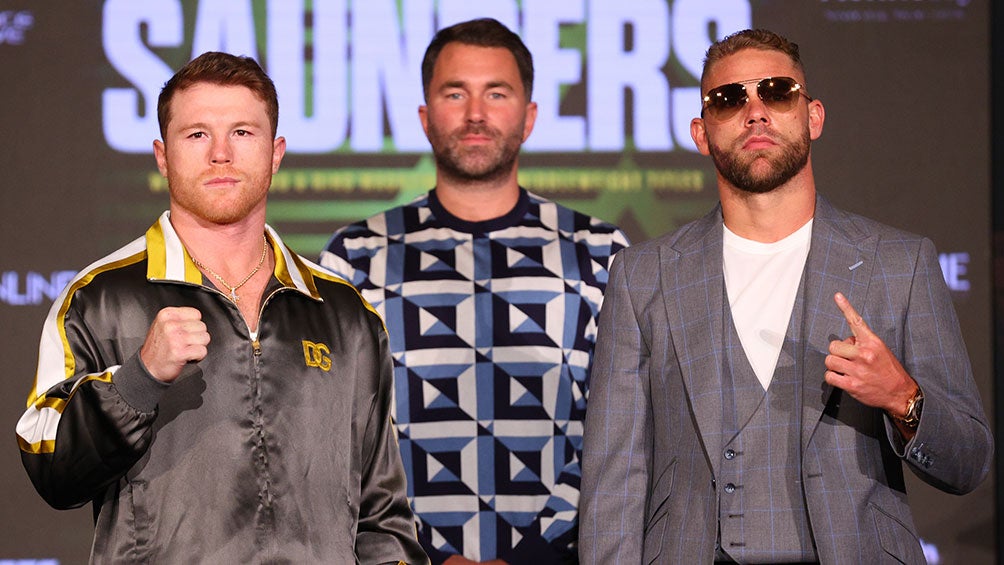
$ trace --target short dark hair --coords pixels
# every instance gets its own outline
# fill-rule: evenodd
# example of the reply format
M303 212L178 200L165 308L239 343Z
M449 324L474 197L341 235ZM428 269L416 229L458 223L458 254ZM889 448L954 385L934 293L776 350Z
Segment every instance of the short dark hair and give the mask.
M271 127L272 137L276 136L278 117L278 105L276 89L272 81L253 58L242 56L237 56L220 52L207 52L200 55L181 68L171 79L166 82L158 98L158 120L162 139L165 138L167 126L171 118L170 105L175 93L200 83L208 83L226 86L242 86L248 88L265 104Z
M438 31L427 48L422 63L423 98L427 101L435 65L442 50L448 44L454 42L483 47L496 47L508 49L515 59L527 100L531 100L534 74L532 55L518 35L493 18L480 18L456 24Z
M716 63L728 56L745 49L755 49L765 51L776 51L787 55L798 70L804 75L804 70L799 53L799 48L797 44L774 32L763 29L747 29L730 34L711 45L706 54L702 74L702 83L710 68Z

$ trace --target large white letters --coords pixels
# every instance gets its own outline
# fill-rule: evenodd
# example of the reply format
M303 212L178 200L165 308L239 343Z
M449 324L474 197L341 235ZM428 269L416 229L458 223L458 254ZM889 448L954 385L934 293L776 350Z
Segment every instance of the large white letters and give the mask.
M159 136L157 121L157 99L163 85L173 74L171 68L149 51L140 33L144 23L147 30L147 43L153 47L168 47L180 45L183 38L183 21L181 5L178 1L149 2L134 2L127 0L110 0L104 4L102 39L108 62L135 88L107 88L102 95L103 128L106 141L115 150L126 153L152 153L152 141Z
M590 0L589 22L587 33L587 50L590 64L587 82L587 111L589 122L589 148L593 151L617 151L624 148L625 122L625 87L632 90L634 101L633 116L634 144L640 151L672 150L669 134L669 86L661 70L670 56L668 4L663 0L637 0L633 2L610 2L606 0ZM625 36L629 28L633 37L631 51L625 51Z
M700 80L705 54L712 43L721 39L729 33L751 27L752 13L748 0L721 0L714 2L706 2L702 0L676 0L673 5L672 27L674 52L678 61L690 74ZM691 151L696 151L696 147L690 135L690 121L701 113L700 87L682 87L674 89L672 99L672 133L678 145Z
M198 5L193 41L192 58L208 51L221 51L237 55L248 56L257 59L257 50L255 46L254 20L249 0L201 0Z
M560 49L559 40L560 26L564 23L583 23L585 15L582 0L524 0L523 7L525 21L523 39L532 54L536 68L533 97L539 106L534 130L525 146L530 151L582 151L585 147L585 118L580 116L560 116L562 85L575 85L581 81L582 58L579 51L571 48Z
M711 42L752 24L749 0L540 0L473 2L466 0L371 0L365 3L346 0L267 0L263 19L256 22L251 0L201 0L192 4L191 57L212 49L250 56L260 60L276 85L280 101L279 134L285 136L289 153L321 154L347 149L357 153L417 153L429 150L416 113L421 102L421 58L435 30L472 17L494 17L523 36L535 60L534 100L539 104L537 122L524 150L547 152L619 152L625 150L630 129L634 148L640 151L696 150L689 134L690 119L699 114L699 89L693 85L700 77L704 54ZM124 153L149 153L157 132L156 102L161 88L174 72L153 50L186 46L185 16L181 0L109 0L104 4L102 41L109 63L130 86L107 87L102 96L103 132L110 148ZM584 45L561 45L565 26L580 27L571 37L584 37ZM571 106L564 96L570 88L585 95ZM664 69L673 65L682 84L671 84Z
M353 11L352 90L352 129L351 148L358 152L379 152L383 149L384 133L384 109L397 152L420 152L428 149L416 110L422 102L421 64L426 46L433 33L432 0L411 0L401 3L403 14L398 14L396 0L371 0L356 5Z
M279 134L286 137L288 151L292 153L326 153L339 148L346 140L348 124L347 48L348 26L346 19L346 0L313 0L313 28L312 61L305 60L304 46L306 41L303 3L283 0L270 0L267 6L267 70L276 85L280 103Z

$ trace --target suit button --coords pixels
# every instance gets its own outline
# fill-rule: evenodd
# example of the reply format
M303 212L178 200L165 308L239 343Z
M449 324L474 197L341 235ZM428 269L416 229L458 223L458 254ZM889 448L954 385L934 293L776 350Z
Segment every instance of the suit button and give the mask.
M724 488L725 492L729 494L731 494L735 492L736 488L736 486L732 483L727 483Z
M724 452L724 458L727 460L731 460L735 458L736 454L734 450L730 448L731 449L726 449Z

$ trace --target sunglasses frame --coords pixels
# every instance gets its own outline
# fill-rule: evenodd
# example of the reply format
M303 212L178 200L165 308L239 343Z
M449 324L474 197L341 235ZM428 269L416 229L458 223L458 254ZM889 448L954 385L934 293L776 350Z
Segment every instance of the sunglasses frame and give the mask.
M792 83L788 91L804 96L810 103L814 99L806 93L804 86L792 77L779 76L777 77L769 77L757 78L723 84L709 90L707 94L703 97L701 115L704 116L705 112L709 110L709 115L716 120L724 121L730 118L749 102L750 96L748 85L755 84L757 97L763 102L766 107L773 111L787 112L794 108L794 103L789 107L779 107L777 101L765 99L761 90L761 85L769 81L786 81ZM722 108L715 106L715 101L721 98L712 98L721 94L715 92L730 86L738 86L742 88L743 96L733 108ZM798 96L793 96L792 101L796 100Z

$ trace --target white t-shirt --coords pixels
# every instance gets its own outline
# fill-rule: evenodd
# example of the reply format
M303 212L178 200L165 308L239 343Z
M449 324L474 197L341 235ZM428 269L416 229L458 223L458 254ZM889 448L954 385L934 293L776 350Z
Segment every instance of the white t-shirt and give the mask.
M734 323L745 353L764 389L769 387L786 333L810 245L812 219L788 237L773 243L763 243L741 238L724 226L723 267L725 284Z

